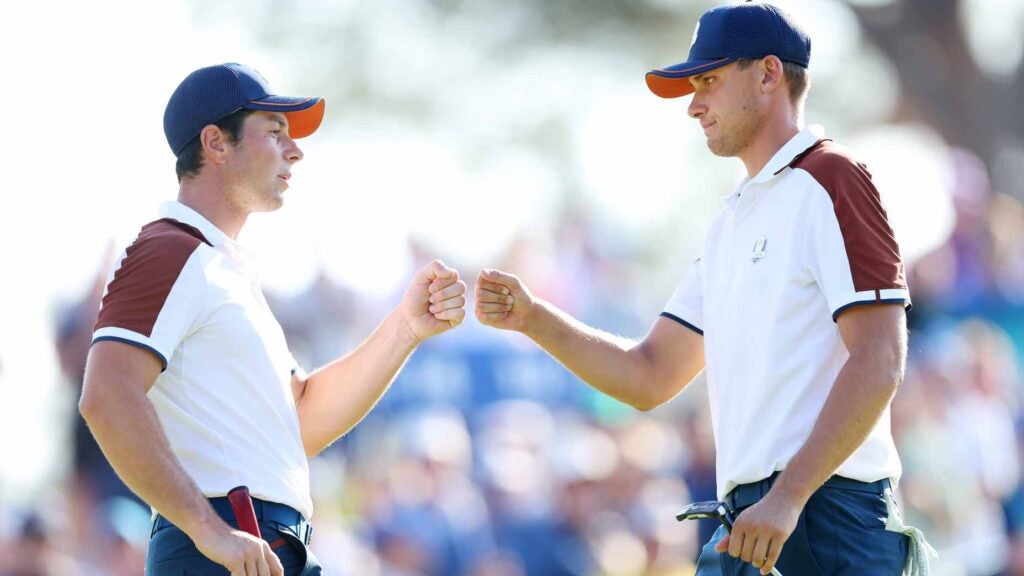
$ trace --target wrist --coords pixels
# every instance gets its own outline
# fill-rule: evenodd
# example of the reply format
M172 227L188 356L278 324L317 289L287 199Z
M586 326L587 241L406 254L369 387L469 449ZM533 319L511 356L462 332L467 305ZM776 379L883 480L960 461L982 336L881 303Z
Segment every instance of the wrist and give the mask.
M796 480L784 472L779 477L771 489L771 493L777 498L792 506L802 509L813 494L816 489Z
M412 350L424 340L414 329L407 315L400 308L396 308L388 317L386 321L392 325L392 331L401 348Z
M204 541L214 538L226 531L230 531L231 527L213 511L212 507L206 506L207 509L197 513L190 518L182 522L181 528L192 540L197 542Z
M529 337L533 338L538 331L539 325L539 321L544 314L550 312L548 303L540 299L533 299L529 307L527 312L523 314L521 324L517 327L517 331Z

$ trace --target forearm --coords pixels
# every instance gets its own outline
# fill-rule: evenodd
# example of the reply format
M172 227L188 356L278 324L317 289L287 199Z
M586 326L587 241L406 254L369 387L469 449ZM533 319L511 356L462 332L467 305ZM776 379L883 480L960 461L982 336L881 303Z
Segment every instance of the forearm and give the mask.
M902 368L896 359L866 355L850 357L840 372L810 435L801 449L789 463L772 489L786 495L802 507L815 491L863 444L891 401L902 381Z
M651 364L641 352L637 342L596 329L581 322L547 302L536 300L530 323L523 332L568 369L596 389L621 401L641 409L650 409L663 399L656 399L654 376Z
M229 528L216 514L202 493L177 460L161 427L152 405L143 393L134 391L105 394L82 405L82 413L105 456L126 485L161 514L196 540L212 530Z
M419 342L402 322L398 311L387 316L366 341L349 354L316 370L308 377L303 394L297 406L303 444L307 455L314 456L352 428L368 413L383 395Z

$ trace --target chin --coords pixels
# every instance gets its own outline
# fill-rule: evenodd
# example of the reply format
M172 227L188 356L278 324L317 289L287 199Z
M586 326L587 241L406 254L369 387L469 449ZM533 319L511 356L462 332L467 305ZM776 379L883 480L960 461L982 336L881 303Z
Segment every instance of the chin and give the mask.
M255 211L258 212L273 212L283 207L284 203L284 196L279 194L277 195L263 200Z
M708 145L709 150L715 155L721 157L729 157L734 155L729 153L730 151L724 148L713 143L709 142Z
M743 148L733 145L730 142L714 141L708 140L708 148L714 155L722 157L736 157Z

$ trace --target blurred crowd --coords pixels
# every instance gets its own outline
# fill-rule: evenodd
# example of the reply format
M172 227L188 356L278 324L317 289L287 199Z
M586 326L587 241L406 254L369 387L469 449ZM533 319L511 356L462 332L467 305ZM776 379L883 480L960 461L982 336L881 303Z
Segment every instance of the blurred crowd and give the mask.
M692 573L696 554L715 526L707 522L677 524L673 514L688 502L715 498L714 449L702 378L667 405L644 414L594 392L521 336L483 328L471 318L462 327L420 347L379 405L357 428L310 462L315 503L313 548L328 574L347 576L684 576ZM892 408L893 430L906 469L898 492L908 523L922 528L942 557L933 567L938 575L1024 575L1024 481L1020 472L1024 438L1020 360L1024 344L1024 204L991 189L985 171L970 153L954 152L956 229L945 243L908 267L914 309L910 312L910 355L905 382ZM0 576L140 575L149 533L149 511L119 482L79 418L73 423L73 462L64 493L26 510L0 510ZM551 235L523 235L492 265L520 274L536 293L595 326L627 336L642 337L671 291L651 295L652 278L664 275L643 247L627 250L611 245L581 211L568 211ZM268 295L297 358L308 370L357 345L399 297L361 294L324 273L299 295ZM55 342L67 384L79 387L103 281L98 280L79 301L63 307L54 326ZM412 245L415 265L434 255L427 246ZM469 284L477 271L462 269Z

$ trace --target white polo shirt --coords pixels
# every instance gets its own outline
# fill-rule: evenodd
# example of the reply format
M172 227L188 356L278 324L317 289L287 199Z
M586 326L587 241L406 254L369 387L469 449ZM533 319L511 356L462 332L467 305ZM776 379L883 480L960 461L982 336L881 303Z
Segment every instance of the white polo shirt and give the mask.
M290 505L309 519L312 513L308 466L300 435L298 418L290 380L297 365L288 349L282 329L266 303L260 285L243 248L198 213L183 204L171 201L161 207L160 219L143 227L138 237L113 268L102 302L92 342L115 339L151 351L165 366L148 394L170 445L188 474L207 497L222 496L236 486L247 485L254 497Z
M815 125L793 137L754 178L745 180L729 198L709 232L701 254L661 314L703 334L711 411L716 442L718 497L723 498L737 485L757 481L785 468L792 457L803 446L848 355L834 319L846 309L859 304L893 303L910 304L902 260L884 208L867 170L838 145L822 139L823 129ZM891 434L888 408L865 442L838 468L837 475L868 482L888 477L896 483L902 469Z

